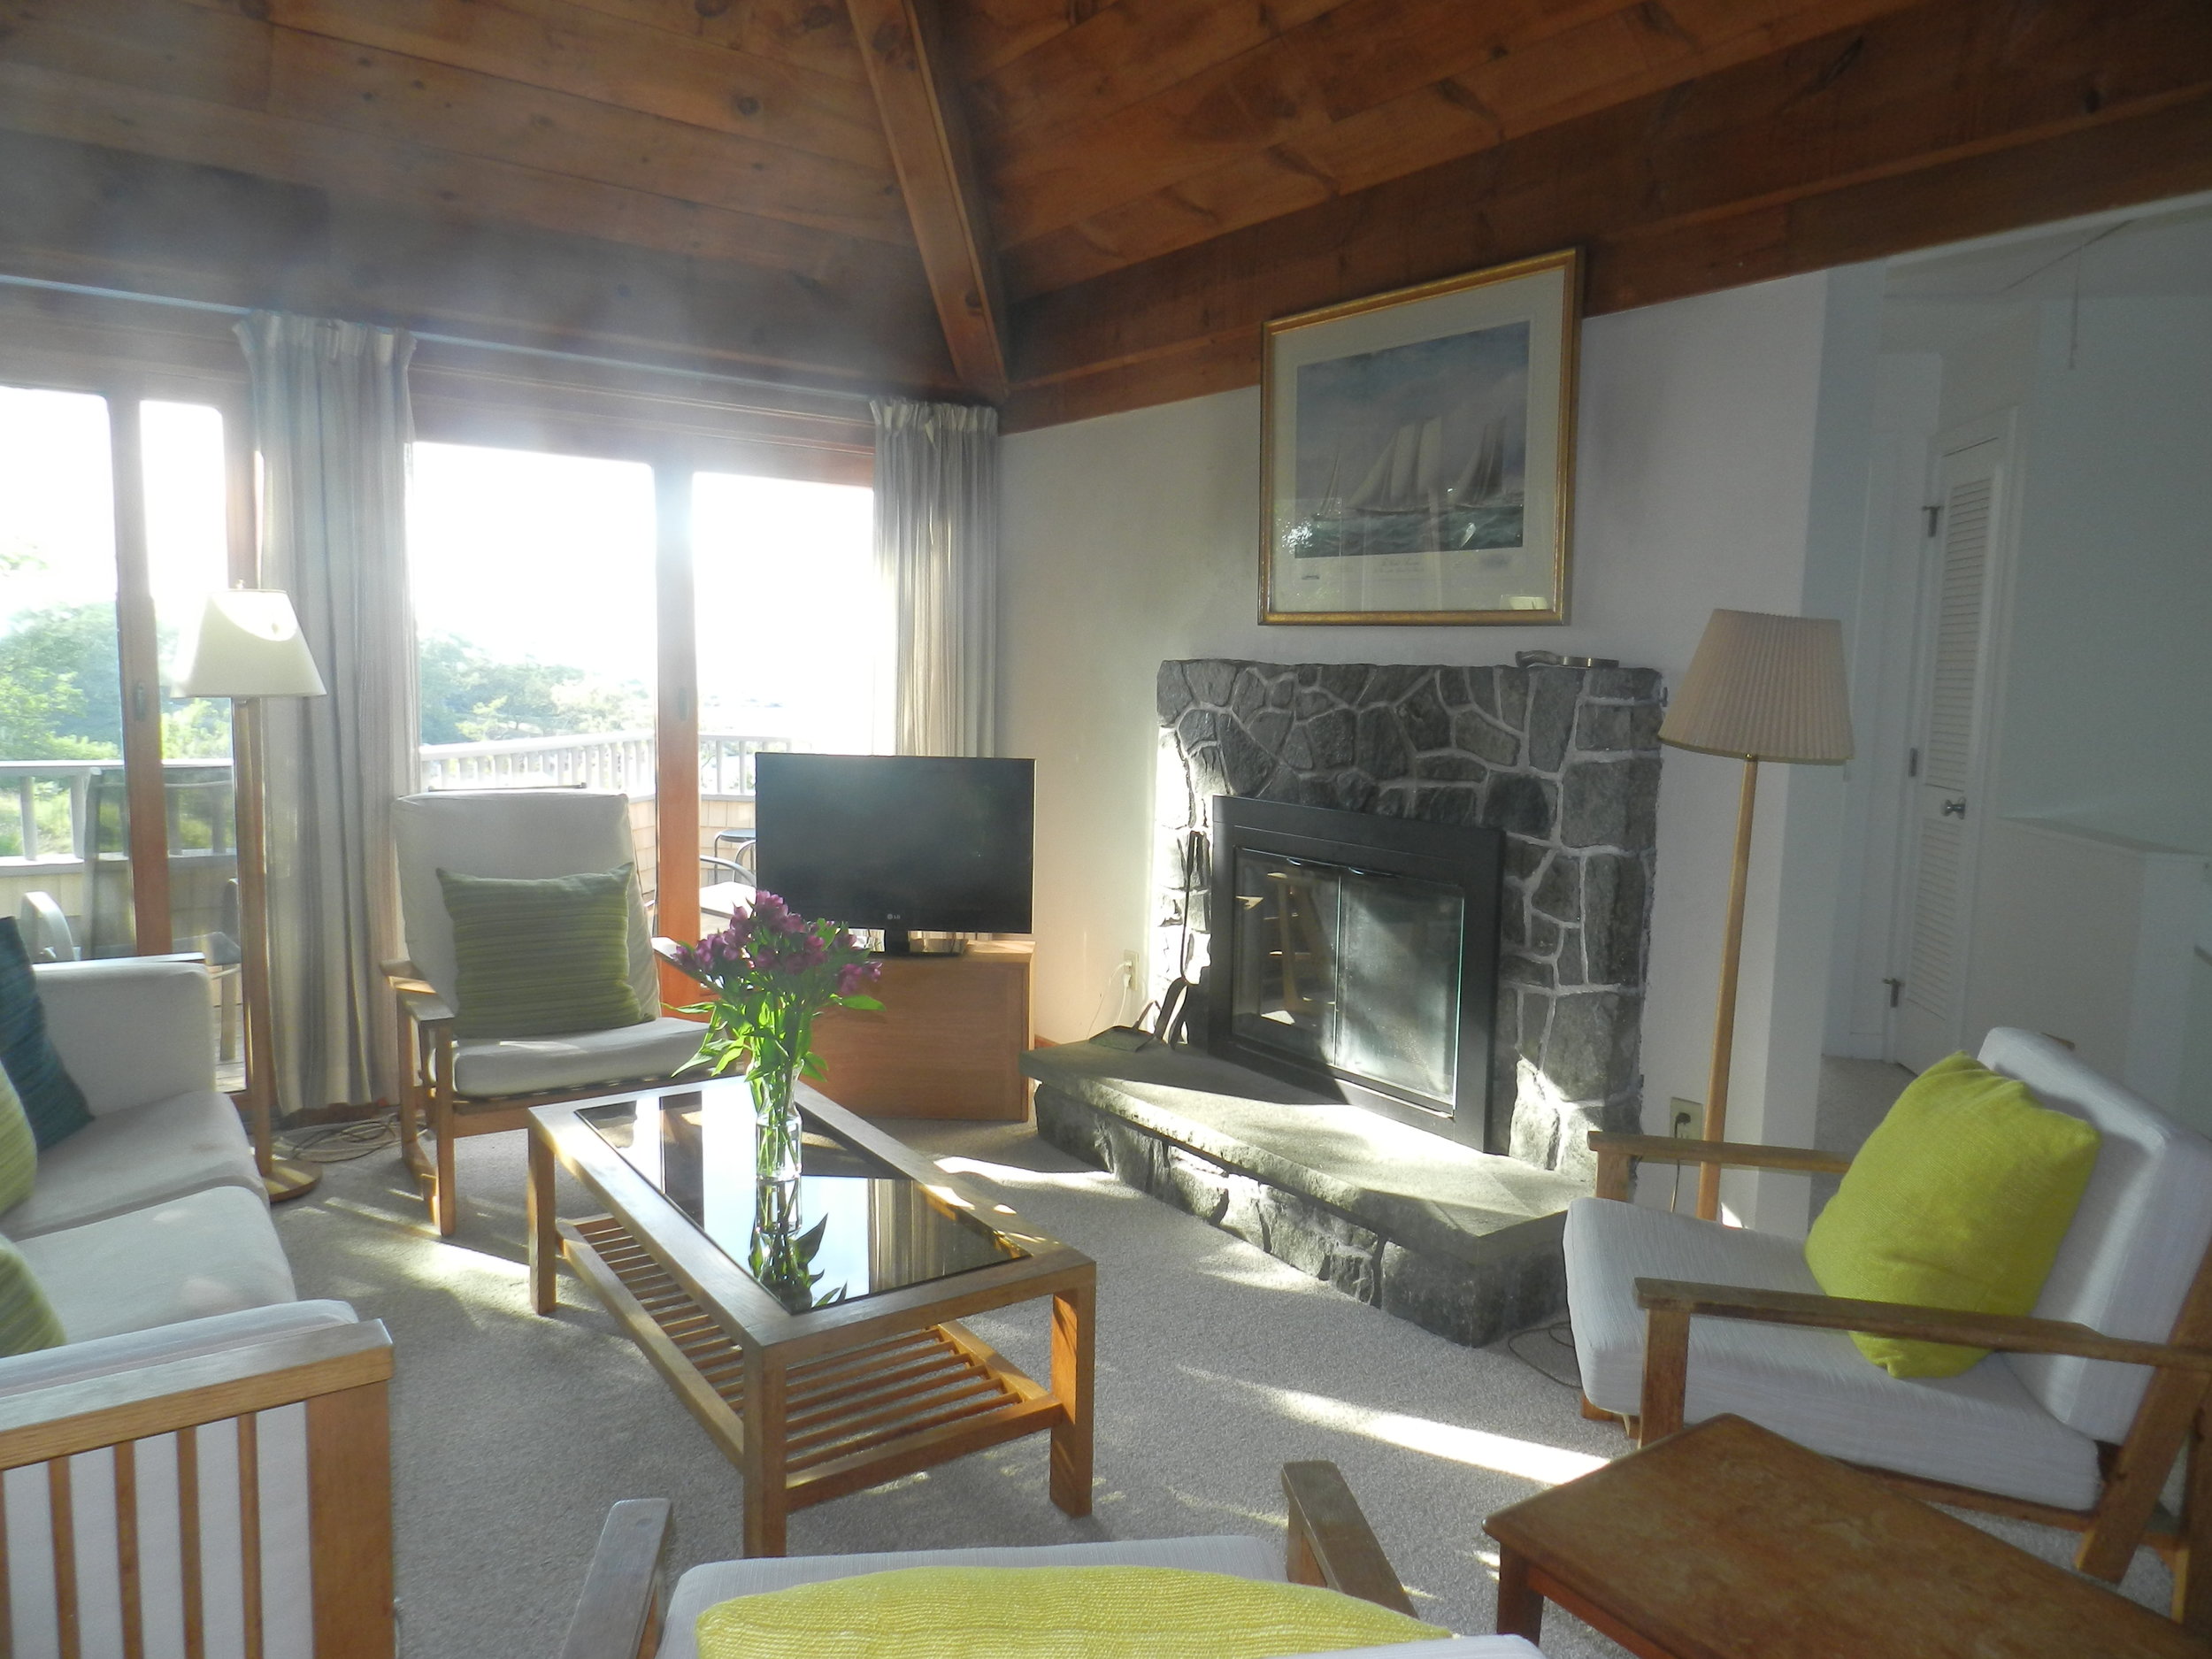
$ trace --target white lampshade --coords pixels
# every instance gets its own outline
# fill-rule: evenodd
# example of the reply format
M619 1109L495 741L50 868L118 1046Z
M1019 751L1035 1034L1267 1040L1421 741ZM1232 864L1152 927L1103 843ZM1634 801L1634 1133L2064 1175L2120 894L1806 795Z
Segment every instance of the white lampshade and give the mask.
M1853 744L1839 622L1833 620L1718 609L1715 611L1658 733L1661 741L1675 747L1755 760L1807 764L1839 764L1852 758Z
M176 695L186 697L320 696L327 691L303 636L288 595L280 590L240 588L209 595L191 660L180 678Z

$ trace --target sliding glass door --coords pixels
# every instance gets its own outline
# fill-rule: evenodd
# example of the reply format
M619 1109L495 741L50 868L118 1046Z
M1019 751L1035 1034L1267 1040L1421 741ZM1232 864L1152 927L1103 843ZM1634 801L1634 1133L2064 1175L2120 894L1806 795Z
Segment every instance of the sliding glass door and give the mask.
M239 509L242 468L222 402L148 396L145 385L96 388L0 386L0 911L16 917L34 953L50 959L185 950L204 954L212 970L227 1086L243 1086L238 987L239 898L227 703L175 700L165 695L208 595L250 569L250 534Z

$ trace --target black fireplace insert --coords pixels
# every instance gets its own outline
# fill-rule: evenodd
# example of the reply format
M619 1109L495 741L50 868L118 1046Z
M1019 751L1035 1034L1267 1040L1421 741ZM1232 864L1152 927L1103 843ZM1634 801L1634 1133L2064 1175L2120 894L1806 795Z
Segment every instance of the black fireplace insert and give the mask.
M1503 834L1500 831L1218 795L1212 803L1208 966L1204 984L1207 1048L1217 1056L1492 1152L1506 1151L1510 1124L1492 1122L1491 1080Z

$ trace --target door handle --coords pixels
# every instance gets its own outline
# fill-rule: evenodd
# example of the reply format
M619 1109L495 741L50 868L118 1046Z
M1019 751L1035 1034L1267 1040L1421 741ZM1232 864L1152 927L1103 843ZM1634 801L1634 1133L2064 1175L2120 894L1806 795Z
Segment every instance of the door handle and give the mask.
M1966 815L1967 803L1963 798L1954 798L1944 802L1939 808L1940 815L1955 817L1962 820Z

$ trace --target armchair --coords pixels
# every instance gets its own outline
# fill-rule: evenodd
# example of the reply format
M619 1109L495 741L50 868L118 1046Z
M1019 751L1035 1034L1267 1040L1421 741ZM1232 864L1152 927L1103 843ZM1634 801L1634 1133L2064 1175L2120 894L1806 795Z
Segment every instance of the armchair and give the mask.
M523 1127L531 1107L600 1093L623 1082L663 1081L696 1055L701 1028L695 1021L650 1015L633 1026L564 1035L456 1037L453 1031L456 960L452 930L436 872L441 869L478 876L537 879L608 870L635 860L627 797L618 793L545 789L436 792L403 797L396 803L395 819L407 957L384 965L399 1005L402 1151L426 1193L441 1234L451 1237L459 1225L454 1148L462 1137ZM641 1010L661 1008L657 967L634 879L630 894L629 977ZM431 1148L421 1145L426 1119Z
M2193 1545L2212 1541L2212 1144L2105 1079L2050 1039L2001 1027L1984 1042L1982 1063L2027 1085L2045 1105L2092 1121L2103 1136L2096 1168L2032 1317L2006 1317L1824 1296L1796 1240L1678 1217L1627 1203L1634 1161L1819 1171L1848 1167L1840 1157L1794 1149L1597 1134L1598 1194L1570 1208L1565 1240L1569 1299L1588 1410L1623 1418L1646 1444L1686 1424L1732 1412L1935 1502L1988 1510L2082 1532L2076 1564L2085 1574L2116 1582L2140 1542L2158 1548L2177 1567L2175 1617L2212 1631L2212 1571L2192 1573ZM1993 1352L1958 1378L1894 1379L1861 1357L1845 1333L1853 1330L1977 1346ZM2187 1498L2180 1517L2158 1514L2160 1488L2185 1450Z
M802 1584L923 1565L998 1567L1115 1565L1185 1568L1239 1577L1323 1586L1413 1617L1418 1617L1342 1476L1333 1463L1286 1463L1281 1475L1289 1513L1286 1556L1273 1563L1257 1540L1233 1537L745 1560L703 1564L683 1574L670 1595L663 1584L671 1505L664 1499L618 1502L609 1513L559 1659L697 1659L694 1631L700 1613L720 1601ZM1346 1659L1541 1659L1537 1648L1517 1636L1487 1636L1432 1640L1343 1653Z

